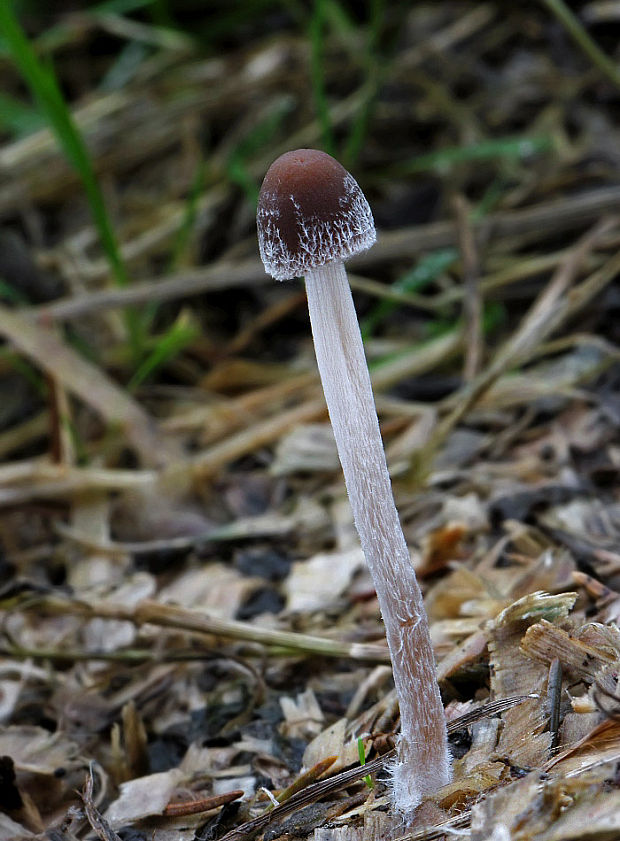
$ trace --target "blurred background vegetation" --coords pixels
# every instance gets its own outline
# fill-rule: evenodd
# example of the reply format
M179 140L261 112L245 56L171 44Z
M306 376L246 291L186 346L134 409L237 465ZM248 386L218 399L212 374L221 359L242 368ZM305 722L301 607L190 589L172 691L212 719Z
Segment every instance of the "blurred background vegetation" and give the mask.
M93 3L12 1L0 6L0 276L2 297L9 306L41 306L62 297L45 314L61 326L67 342L133 392L151 383L194 387L204 370L223 368L237 355L273 362L295 355L297 338L307 327L296 286L271 284L256 260L254 206L263 173L275 156L292 147L317 146L337 156L354 174L371 200L380 234L378 247L351 265L369 355L376 361L475 321L477 350L471 350L468 377L485 362L485 343L514 322L574 237L616 205L619 161L617 44L620 31L619 3L543 1L518 4L448 0L439 3L254 0L195 2L180 0L109 0ZM432 399L443 396L458 382L457 370L448 370L427 393L421 385L414 395ZM25 361L6 349L5 356L41 395L47 388ZM157 415L167 411L152 394L141 392ZM466 275L478 290L473 297L463 292Z

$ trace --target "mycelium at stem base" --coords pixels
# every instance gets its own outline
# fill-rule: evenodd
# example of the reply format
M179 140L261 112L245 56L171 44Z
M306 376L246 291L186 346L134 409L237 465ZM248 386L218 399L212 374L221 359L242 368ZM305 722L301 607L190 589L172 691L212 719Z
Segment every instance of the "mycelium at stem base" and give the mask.
M392 769L393 801L396 808L405 813L411 812L425 795L450 782L451 773L443 708L437 682L426 614L395 504L384 452L362 340L350 289L343 262L337 261L307 272L305 276L309 311L318 366L357 529L375 587L384 623L393 666L394 679L400 704L401 732L397 761Z

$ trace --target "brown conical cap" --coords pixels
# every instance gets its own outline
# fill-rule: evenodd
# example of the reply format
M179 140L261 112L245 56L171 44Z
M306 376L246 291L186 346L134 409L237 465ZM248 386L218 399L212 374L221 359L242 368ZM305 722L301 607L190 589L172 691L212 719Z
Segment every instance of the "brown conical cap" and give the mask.
M301 276L314 269L336 260L344 260L372 246L376 238L373 217L367 201L355 179L331 156L318 150L301 149L283 154L272 164L264 178L258 200L257 223L260 254L267 273L280 280Z

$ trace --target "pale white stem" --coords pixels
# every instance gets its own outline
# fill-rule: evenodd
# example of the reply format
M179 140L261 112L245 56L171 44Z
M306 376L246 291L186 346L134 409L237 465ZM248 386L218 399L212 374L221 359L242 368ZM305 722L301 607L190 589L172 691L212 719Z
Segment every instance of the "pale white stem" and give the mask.
M423 797L451 780L451 772L444 713L437 682L426 614L395 504L384 452L364 350L351 293L343 262L334 262L305 274L308 304L318 366L357 529L375 587L386 630L401 713L401 733L398 762L393 769L393 803L402 812L410 812Z

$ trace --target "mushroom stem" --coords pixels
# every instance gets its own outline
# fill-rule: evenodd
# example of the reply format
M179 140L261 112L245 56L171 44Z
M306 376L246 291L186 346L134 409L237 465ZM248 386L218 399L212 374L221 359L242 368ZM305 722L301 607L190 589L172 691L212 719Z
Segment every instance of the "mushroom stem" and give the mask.
M392 769L393 802L400 811L409 812L418 805L422 797L451 781L451 773L444 713L436 677L434 659L425 609L393 497L363 345L350 288L343 262L336 261L306 272L305 279L316 357L356 526L375 587L384 623L393 666L393 674L400 705L401 725L398 760Z

